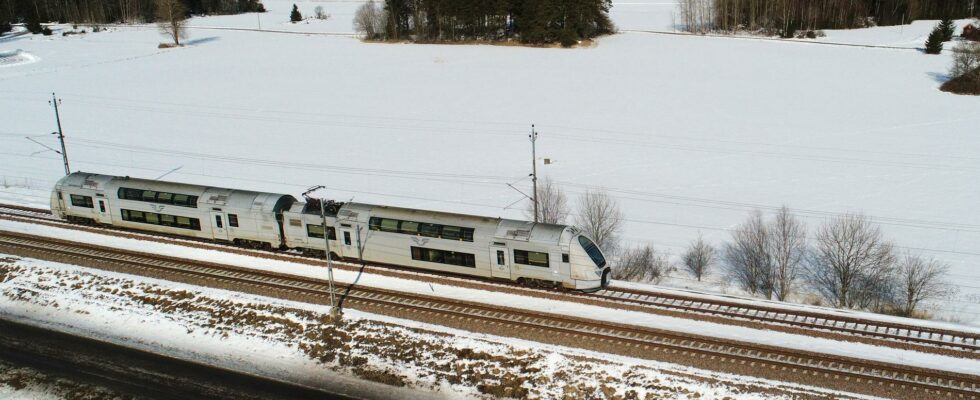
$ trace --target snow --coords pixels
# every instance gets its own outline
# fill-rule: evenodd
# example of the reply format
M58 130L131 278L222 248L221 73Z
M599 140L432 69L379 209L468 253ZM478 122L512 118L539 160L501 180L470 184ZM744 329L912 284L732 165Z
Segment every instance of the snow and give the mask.
M873 217L902 250L918 252L949 262L959 295L934 305L941 319L980 325L980 274L972 266L980 262L980 216L977 212L980 138L975 134L980 98L949 95L938 90L950 63L950 55L926 56L917 51L816 45L808 43L627 33L601 38L596 46L574 50L475 45L368 44L347 36L286 34L192 28L186 48L157 49L164 39L152 25L65 37L28 35L0 40L0 51L24 50L41 61L0 69L0 176L50 185L63 174L58 156L23 138L29 135L54 147L50 93L57 91L73 169L154 179L177 168L164 179L297 195L309 187L324 183L336 199L520 218L523 196L507 186L510 182L527 192L530 123L540 131L537 154L556 161L538 170L563 186L572 200L590 188L605 187L621 204L627 218L624 237L628 244L651 243L676 255L700 232L717 245L756 207L769 213L785 203L813 228L838 212L863 212ZM356 2L297 2L305 16L321 4L332 19L292 25L286 21L292 1L265 1L270 13L194 18L192 26L271 29L303 33L349 33ZM612 18L623 29L670 30L671 1L614 2ZM924 21L908 26L829 32L824 41L909 46L935 22ZM39 190L35 196L44 205L46 194Z
M596 320L741 341L823 353L961 373L974 373L980 369L980 360L957 358L858 343L840 341L673 317L546 299L432 283L421 280L411 280L345 270L335 270L334 275L338 282L347 283L357 281L359 285L446 298L456 299L564 315L572 315ZM187 258L324 279L326 275L324 268L223 252L110 236L40 225L0 220L0 230L14 231L132 250Z
M311 331L325 327L310 319L328 312L326 307L120 274L31 259L20 259L13 263L27 270L13 272L12 277L0 283L0 316L170 356L192 360L234 370L317 387L328 387L357 397L422 399L427 398L482 398L475 385L449 384L433 366L460 365L459 378L482 371L484 384L501 377L484 363L464 357L440 358L434 354L443 349L469 350L485 353L503 360L538 359L533 366L544 369L534 377L525 377L541 398L561 398L562 382L557 379L559 371L566 376L568 386L611 384L619 394L628 389L657 392L657 386L672 393L700 393L702 397L750 399L808 393L836 397L858 397L847 393L761 379L719 373L664 363L605 354L469 332L350 310L345 311L345 321L356 328L356 343L345 350L368 360L366 366L391 371L408 384L400 389L357 379L341 364L317 361L299 349L310 340ZM410 353L410 358L379 354L358 354L360 346L371 346L371 338L383 331L382 344L406 339L428 351ZM233 318L239 310L256 316L251 323ZM289 322L280 326L263 325L263 316ZM298 332L283 328L288 325L303 327ZM771 391L759 393L751 389L760 387ZM657 385L637 385L636 380ZM217 324L213 312L220 312ZM515 372L503 366L505 374ZM543 376L554 380L542 383Z
M39 61L39 58L30 53L19 49L16 50L0 52L0 68L5 67L9 67L27 64Z

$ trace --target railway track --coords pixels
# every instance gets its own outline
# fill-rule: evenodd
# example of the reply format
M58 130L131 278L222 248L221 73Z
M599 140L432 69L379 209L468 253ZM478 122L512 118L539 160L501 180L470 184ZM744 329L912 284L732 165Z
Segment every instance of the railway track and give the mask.
M366 287L349 286L337 291L346 306L441 317L445 321L469 321L497 333L502 327L521 332L536 332L557 340L562 338L585 339L585 343L601 344L653 359L673 355L705 360L723 371L729 366L751 366L753 371L764 377L782 374L782 378L830 380L831 387L872 394L911 398L933 398L938 397L980 399L980 376L953 373L775 347L586 319ZM0 232L0 251L27 256L152 276L162 274L184 278L188 283L258 289L325 302L329 296L326 281L322 280L160 255L136 252L17 233Z
M746 302L728 301L673 294L665 295L656 292L619 288L604 290L588 295L610 301L636 304L723 317L805 328L887 340L963 350L972 353L980 354L980 335L967 332L948 330L898 323L864 319L840 315L777 307L770 307Z
M605 306L628 305L639 311L668 311L709 316L725 320L744 321L771 326L823 332L890 343L914 346L926 351L931 349L950 350L957 356L980 358L980 334L962 331L919 326L890 321L871 319L842 315L838 313L802 310L797 308L770 306L738 300L727 300L674 293L613 287L594 293L562 292L525 288L510 284L476 278L463 278L449 274L369 264L373 268L378 268L388 273L394 270L404 272L399 276L414 280L423 277L440 277L484 285L488 290L515 289L526 295L551 296L574 301L586 299ZM245 254L278 259L291 262L302 262L320 266L320 261L296 255L245 249L203 240L176 238L166 235L146 234L150 236L161 236L190 243L200 243L219 248L229 249ZM0 204L0 214L21 219L42 220L78 229L83 227L67 223L55 217L46 209ZM114 231L130 232L124 229L107 227L93 228L85 227L89 229L110 229Z

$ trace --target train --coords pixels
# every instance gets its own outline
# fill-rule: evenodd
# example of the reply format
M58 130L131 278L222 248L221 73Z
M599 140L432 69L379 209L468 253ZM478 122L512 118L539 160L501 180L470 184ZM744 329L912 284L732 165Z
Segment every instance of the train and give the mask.
M290 251L338 259L391 265L499 280L511 281L530 286L553 287L579 291L597 291L609 285L611 268L604 253L586 233L574 226L351 202L324 201L306 197L301 201L290 195L80 172L74 172L56 182L51 195L51 209L54 215L69 222L104 225L228 243L245 247Z

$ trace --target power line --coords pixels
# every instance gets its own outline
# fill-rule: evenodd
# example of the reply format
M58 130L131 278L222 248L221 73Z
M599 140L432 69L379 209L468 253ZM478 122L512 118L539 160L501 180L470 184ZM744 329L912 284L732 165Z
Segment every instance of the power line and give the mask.
M263 159L215 155L128 145L85 139L75 139L74 142L82 142L81 146L132 151L200 159L285 168L316 170L327 170L340 173L423 179L440 178L456 183L489 184L502 184L515 178L503 176L475 175L362 168L276 161ZM777 211L780 207L754 203L739 202L608 187L603 187L604 190L622 195L630 195L639 197L617 196L625 199L707 208L748 211L755 210ZM971 232L978 232L980 225L890 217L867 216L881 224L916 228ZM793 208L792 213L797 216L826 218L841 215L833 212ZM595 186L570 182L555 182L564 186L590 190ZM6 133L9 137L14 135Z

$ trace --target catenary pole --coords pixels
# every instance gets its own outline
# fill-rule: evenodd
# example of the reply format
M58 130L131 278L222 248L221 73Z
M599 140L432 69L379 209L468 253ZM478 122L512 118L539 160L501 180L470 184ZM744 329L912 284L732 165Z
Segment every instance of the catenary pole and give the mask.
M537 186L536 161L536 140L538 135L533 124L531 124L532 130L530 135L529 135L532 146L532 178L533 190L532 194L533 196L534 222L538 222L539 218L539 210Z
M324 238L325 240L325 255L328 272L328 283L330 295L330 301L331 309L330 314L332 318L337 319L341 314L337 306L332 263L332 258L330 254L329 233L325 212L324 198L319 199Z
M70 168L62 129L62 125L60 121L60 115L58 106L60 102L56 97L55 93L52 93L52 99L49 103L53 105L56 117L57 126L58 130L56 133L60 142L61 148L61 153L63 157L63 161L66 175L70 175Z

